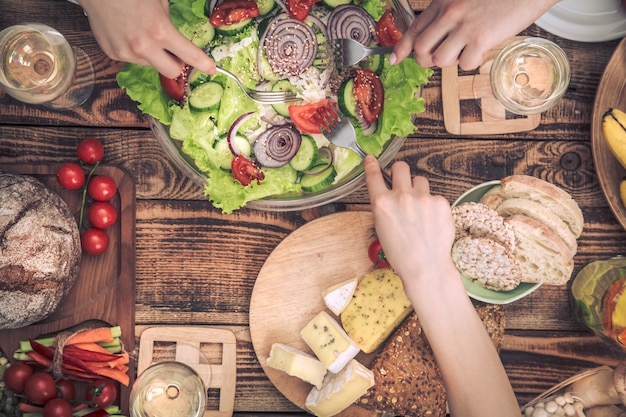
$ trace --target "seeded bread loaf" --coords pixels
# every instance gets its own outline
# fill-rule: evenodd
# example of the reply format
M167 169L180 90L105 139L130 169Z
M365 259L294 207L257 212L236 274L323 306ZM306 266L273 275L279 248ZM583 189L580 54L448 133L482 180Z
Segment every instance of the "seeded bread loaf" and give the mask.
M522 281L532 283L542 283L550 285L563 285L569 281L575 264L567 246L557 234L543 223L522 214L517 214L506 218L505 222L510 224L518 238L517 247L514 254L522 269Z
M442 377L431 348L423 332L415 313L411 313L389 338L372 364L371 368L374 374L375 385L363 396L357 402L361 407L393 415L412 416L445 417L447 410L447 399ZM499 351L502 344L505 324L504 309L498 305L488 305L476 302L475 307L495 346Z
M0 329L7 329L23 327L46 318L55 311L58 305L70 290L78 274L81 255L80 237L76 221L65 202L59 196L33 177L4 173L0 173Z

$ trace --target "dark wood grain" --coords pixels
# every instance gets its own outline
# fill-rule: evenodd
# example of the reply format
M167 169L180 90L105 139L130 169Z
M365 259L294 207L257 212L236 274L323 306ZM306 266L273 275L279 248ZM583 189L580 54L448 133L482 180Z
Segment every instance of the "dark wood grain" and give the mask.
M237 384L235 404L236 415L247 416L263 413L301 414L301 410L280 394L264 373L253 350L249 328L249 305L256 278L271 251L294 230L317 217L337 212L369 209L367 191L363 188L335 203L299 212L277 213L244 209L226 216L206 201L201 188L185 177L166 157L135 104L118 87L114 77L124 64L110 60L98 47L81 8L62 0L3 0L0 15L0 28L34 19L57 28L71 41L89 54L97 74L94 94L84 106L69 112L54 112L39 106L22 105L0 91L0 164L55 164L75 159L75 146L83 137L94 136L103 141L106 149L105 163L125 169L134 179L136 191L136 231L135 316L137 335L147 326L196 324L228 328L237 336ZM513 174L530 174L552 182L571 193L584 211L585 227L575 259L575 274L589 261L625 253L626 232L614 216L602 192L592 155L591 135L595 96L605 68L620 41L584 43L561 39L532 25L524 34L549 38L564 48L572 66L572 79L564 100L541 116L541 124L533 131L504 135L456 137L446 132L442 123L441 74L437 70L425 89L426 111L418 117L418 131L409 138L396 157L409 163L412 173L429 178L432 190L452 202L467 189L482 182ZM579 371L602 364L614 365L624 356L588 332L573 316L567 287L543 287L528 297L506 306L506 335L501 356L521 404ZM415 0L416 7L423 7L427 0Z

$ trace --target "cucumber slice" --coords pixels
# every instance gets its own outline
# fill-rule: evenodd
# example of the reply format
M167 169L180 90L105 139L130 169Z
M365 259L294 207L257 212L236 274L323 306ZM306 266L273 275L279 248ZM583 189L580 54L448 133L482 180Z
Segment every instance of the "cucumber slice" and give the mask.
M189 104L191 109L198 111L205 111L214 109L219 107L220 101L223 95L224 90L221 84L214 82L206 82L199 85L191 91L189 98Z
M317 143L315 141L311 136L307 135L302 135L302 139L301 144L297 152L294 156L289 162L289 163L295 170L300 171L305 171L312 167L315 163L317 159L318 151Z
M322 3L328 7L333 9L337 7L338 6L352 3L352 0L322 0Z
M350 117L354 120L357 120L357 105L356 100L353 93L354 81L352 78L348 78L341 85L338 91L338 103L339 107L342 112Z
M217 32L227 36L232 36L237 34L241 32L251 24L253 20L252 17L233 24L220 26L221 27L216 28Z
M227 170L231 170L231 163L234 158L234 156L230 149L226 135L223 135L218 138L213 145L213 147L219 157L220 163L220 168ZM252 147L248 138L244 134L236 133L235 139L237 146L243 155L249 157L252 152Z
M381 74L384 66L384 59L388 59L386 55L375 54L377 55L371 55L364 60L359 63L360 68L368 69L379 75Z
M286 91L295 93L299 92L297 88L287 79L283 79L274 83L272 87L271 91ZM290 103L281 102L281 103L272 104L273 109L280 115L285 117L289 117L289 113L288 108Z
M210 75L200 72L202 71L194 70L191 74L189 81L190 86L192 89L205 82L210 78Z
M312 175L308 174L303 175L300 181L301 186L303 191L308 192L316 192L322 190L330 185L334 180L336 176L336 172L333 166L329 166L320 173L316 175ZM311 171L321 170L325 166L321 165L312 168Z
M255 0L257 4L259 11L260 16L264 16L271 12L275 6L275 0Z

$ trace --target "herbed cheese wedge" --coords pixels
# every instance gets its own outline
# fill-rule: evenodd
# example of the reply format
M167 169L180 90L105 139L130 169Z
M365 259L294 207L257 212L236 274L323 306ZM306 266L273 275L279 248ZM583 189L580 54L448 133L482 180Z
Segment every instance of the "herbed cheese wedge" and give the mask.
M351 300L346 308L341 314L341 321L344 329L350 338L366 353L371 353L377 349L412 310L412 306L404 291L401 278L388 268L378 268L367 275L360 281Z
M358 284L358 280L356 277L336 284L324 290L322 294L324 302L328 309L332 311L335 315L339 316L343 311L351 299Z
M359 398L366 393L368 389L374 386L375 381L373 372L354 359L352 359L339 374L327 374L321 389L313 388L309 393L305 401L306 407L318 417L329 417L339 413L355 402Z
M337 373L351 360L359 353L359 347L355 344L341 327L341 325L325 311L320 311L300 332L302 338L324 365L329 372Z
M314 385L316 388L321 389L324 377L327 372L326 367L315 357L290 346L280 343L274 343L271 348L267 363L270 367L287 373L288 375L297 377L310 384Z

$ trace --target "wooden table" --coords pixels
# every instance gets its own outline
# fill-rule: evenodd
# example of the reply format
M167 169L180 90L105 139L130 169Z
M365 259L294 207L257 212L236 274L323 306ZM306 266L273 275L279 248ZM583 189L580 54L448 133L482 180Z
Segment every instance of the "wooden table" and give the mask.
M126 169L136 181L136 335L149 325L206 325L231 329L237 338L237 377L235 415L247 415L263 412L301 413L300 409L282 396L266 377L254 353L249 331L249 302L257 274L271 251L292 231L318 216L345 210L368 210L368 196L364 188L339 201L316 209L283 213L242 209L230 215L223 215L203 197L202 191L168 161L136 105L118 87L114 76L124 65L110 60L100 51L81 8L61 0L3 0L0 16L0 28L32 19L56 27L74 44L88 53L97 72L95 92L87 103L74 111L56 112L20 103L0 91L0 163L61 163L73 158L77 140L89 136L97 137L106 145L106 163ZM624 253L626 233L616 221L603 196L592 160L590 132L593 103L598 83L618 41L589 44L564 40L533 26L524 32L556 41L568 54L572 67L571 84L562 102L542 116L539 128L518 134L458 137L446 132L442 121L441 72L437 70L424 91L427 111L420 115L419 131L409 137L396 158L409 162L413 173L429 178L432 190L453 202L462 192L479 183L511 174L529 174L549 180L570 192L581 206L586 220L575 261L575 274L588 261ZM573 318L566 287L544 287L522 300L506 306L507 327L502 358L521 404L577 372L601 364L615 365L624 355L603 344Z

